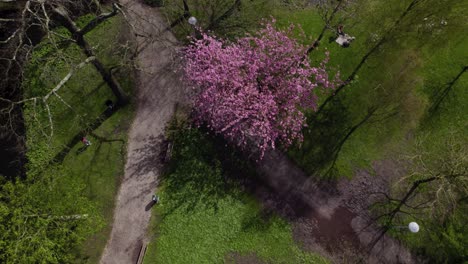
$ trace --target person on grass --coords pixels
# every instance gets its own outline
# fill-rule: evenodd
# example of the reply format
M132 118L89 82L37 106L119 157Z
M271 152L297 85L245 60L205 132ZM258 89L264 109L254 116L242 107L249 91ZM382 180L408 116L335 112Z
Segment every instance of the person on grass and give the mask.
M350 46L350 44L355 38L350 36L343 31L343 25L339 25L337 29L338 36L335 41L337 43L342 47L346 48Z
M81 141L82 141L83 144L87 147L91 145L91 142L85 137L83 137Z

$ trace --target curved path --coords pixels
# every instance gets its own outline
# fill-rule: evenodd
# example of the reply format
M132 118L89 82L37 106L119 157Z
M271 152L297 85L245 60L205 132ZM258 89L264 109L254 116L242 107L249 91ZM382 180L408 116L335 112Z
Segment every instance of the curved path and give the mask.
M102 264L119 264L136 263L141 246L146 242L146 235L151 215L151 197L157 185L162 165L160 156L165 125L170 119L177 104L186 101L184 86L180 82L180 77L173 72L174 56L177 50L177 42L173 35L165 29L167 24L157 9L147 7L140 3L141 0L120 0L124 6L125 16L135 34L139 52L136 59L138 71L137 96L137 110L130 132L125 173L118 193L111 235L101 258ZM269 191L275 199L280 199L285 206L286 216L295 215L292 219L295 226L299 226L298 231L299 240L306 241L323 233L325 237L335 236L340 237L344 234L359 244L367 245L376 231L375 226L364 232L366 222L361 212L371 190L370 186L365 184L373 178L362 175L350 182L343 182L337 186L320 186L304 173L283 154L277 151L270 151L258 165L258 170L264 183L269 186ZM367 260L368 263L414 263L412 256L406 249L388 237L384 237L374 248ZM335 193L324 191L324 187L339 192ZM311 233L307 226L316 226ZM328 230L331 226L336 232ZM390 173L382 172L384 176ZM382 186L380 183L372 186Z
M139 51L136 59L138 71L137 82L137 108L135 117L129 133L127 157L124 176L118 194L114 213L113 228L100 262L104 264L120 264L135 263L138 257L139 250L146 239L146 235L151 215L151 197L156 188L162 165L160 161L161 146L165 126L172 116L177 103L184 101L185 95L179 78L172 69L173 59L177 49L175 37L168 31L164 31L166 24L163 18L157 9L148 7L136 0L121 0L126 19L136 37L136 41Z

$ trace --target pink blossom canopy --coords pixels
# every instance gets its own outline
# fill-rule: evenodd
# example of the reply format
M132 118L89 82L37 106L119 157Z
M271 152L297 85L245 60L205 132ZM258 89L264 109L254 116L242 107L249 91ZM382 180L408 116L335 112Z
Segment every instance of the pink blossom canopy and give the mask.
M254 36L247 35L233 43L202 33L200 39L196 40L184 50L185 65L184 69L186 80L196 91L194 99L194 110L196 122L205 124L216 133L220 133L229 141L243 147L249 142L255 142L263 155L264 151L269 147L274 148L277 141L286 146L291 145L294 140L302 141L302 129L305 125L305 117L301 109L315 109L317 99L313 92L316 87L333 88L335 84L329 80L325 67L328 60L328 52L326 59L317 67L310 67L306 53L306 48L290 37L293 27L286 30L275 29L274 22L265 24L263 28Z

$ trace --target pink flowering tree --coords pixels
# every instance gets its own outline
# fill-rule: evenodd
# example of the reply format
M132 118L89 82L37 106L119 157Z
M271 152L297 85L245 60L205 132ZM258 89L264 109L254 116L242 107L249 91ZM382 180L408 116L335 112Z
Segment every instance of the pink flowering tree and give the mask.
M299 43L291 37L293 26L285 30L276 29L273 22L265 23L263 29L259 30L254 36L248 35L233 42L217 38L202 32L200 39L196 40L184 50L185 63L184 68L185 78L195 91L194 102L194 111L195 121L199 124L205 124L212 130L223 135L227 140L240 146L245 147L253 142L259 148L261 158L268 147L275 148L276 143L280 143L287 147L295 141L302 141L302 128L307 124L302 109L317 109L317 99L313 90L317 88L334 88L334 81L330 81L325 66L328 60L328 52L325 60L317 67L312 67L309 63L306 53L307 48Z

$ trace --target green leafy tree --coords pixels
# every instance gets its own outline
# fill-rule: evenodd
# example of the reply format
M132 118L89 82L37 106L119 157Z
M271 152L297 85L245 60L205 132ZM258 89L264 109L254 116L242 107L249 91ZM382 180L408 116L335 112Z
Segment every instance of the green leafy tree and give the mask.
M0 263L71 263L76 256L76 247L88 236L99 230L102 226L102 220L93 203L83 195L84 184L77 178L69 177L65 169L56 167L46 175L34 177L26 181L6 182L0 186Z

